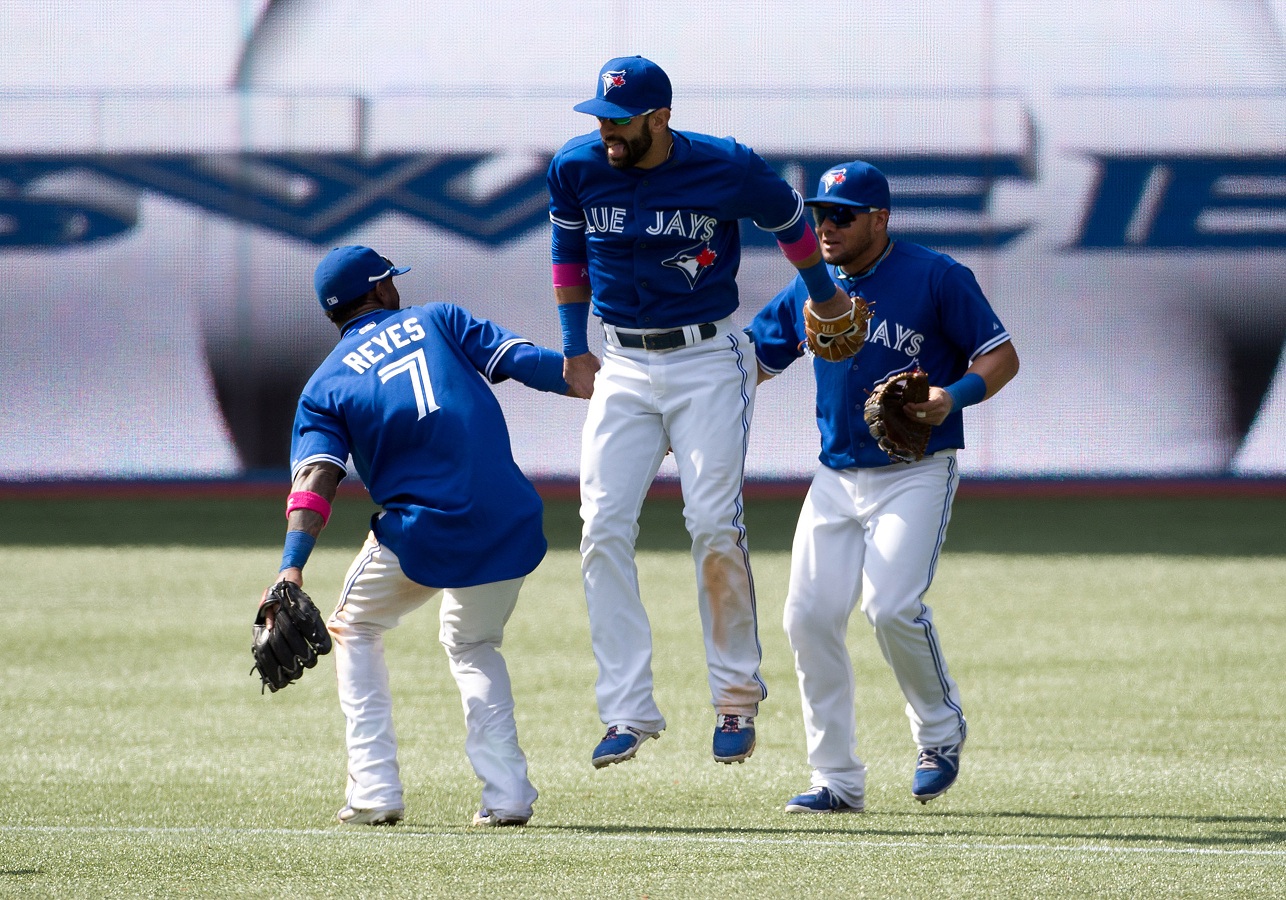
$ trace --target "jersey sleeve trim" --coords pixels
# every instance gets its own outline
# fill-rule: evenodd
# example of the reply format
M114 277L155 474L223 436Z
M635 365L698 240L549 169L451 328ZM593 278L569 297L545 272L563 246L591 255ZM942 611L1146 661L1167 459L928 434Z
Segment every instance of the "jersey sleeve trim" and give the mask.
M969 358L968 362L971 364L979 357L995 349L1011 339L1009 333L1006 331L997 335L990 340L979 347Z
M496 383L498 379L494 378L495 369L507 352L517 345L532 345L533 341L523 338L513 338L503 342L492 355L485 367L484 375L490 383Z
M300 470L306 466L319 463L329 463L334 465L343 471L347 474L347 459L340 459L334 455L321 453L308 456L293 463L291 469L291 476L293 480Z
M756 221L756 226L762 230L771 233L777 233L791 228L801 219L804 209L803 197L796 191L792 191L796 201L796 208L792 216L784 223L775 227L768 227L763 225Z
M760 356L756 353L756 361L758 365L763 371L772 376L778 375L785 371L787 367L785 366L779 368L770 365Z
M580 231L585 231L586 227L586 221L583 217L579 219L570 219L557 216L551 212L549 217L552 223L556 226L567 230Z

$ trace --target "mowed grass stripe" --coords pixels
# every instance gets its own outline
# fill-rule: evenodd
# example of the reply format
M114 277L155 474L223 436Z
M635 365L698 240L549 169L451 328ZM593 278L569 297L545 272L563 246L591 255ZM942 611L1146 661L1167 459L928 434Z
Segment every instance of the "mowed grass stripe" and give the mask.
M611 842L666 844L681 843L750 846L808 846L873 849L999 852L1011 851L1118 855L1237 856L1286 858L1286 849L1232 849L1197 847L1123 847L1110 845L958 842L947 837L934 841L815 838L802 834L787 838L728 835L601 834L543 830L537 827L496 832L478 829L465 831L434 831L399 825L393 828L338 828L318 829L210 827L120 826L0 826L0 833L137 835L142 836L319 837L330 839L368 841L441 839L472 841L499 836L506 840L541 841L564 843Z

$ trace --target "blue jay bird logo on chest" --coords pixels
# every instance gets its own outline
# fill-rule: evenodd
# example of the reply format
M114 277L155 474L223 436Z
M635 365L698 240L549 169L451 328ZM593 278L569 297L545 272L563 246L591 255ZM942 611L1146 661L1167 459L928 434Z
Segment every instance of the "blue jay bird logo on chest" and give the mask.
M664 266L680 270L687 278L691 289L695 289L698 281L707 269L713 266L718 257L717 253L711 248L707 242L702 242L680 251L672 257L663 261Z

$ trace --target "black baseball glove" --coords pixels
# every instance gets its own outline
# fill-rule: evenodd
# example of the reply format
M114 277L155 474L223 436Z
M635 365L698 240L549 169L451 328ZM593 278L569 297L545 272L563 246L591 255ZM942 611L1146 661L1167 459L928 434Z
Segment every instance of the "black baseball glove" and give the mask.
M907 403L920 403L929 399L929 377L923 370L915 369L893 375L875 387L864 406L864 419L877 443L894 461L907 463L921 460L925 455L932 427L907 416L904 407Z
M282 580L264 593L253 626L252 656L263 685L274 693L302 677L303 669L315 666L318 656L328 654L333 646L324 620L308 595L296 584ZM273 617L272 626L268 626L267 617L270 611Z

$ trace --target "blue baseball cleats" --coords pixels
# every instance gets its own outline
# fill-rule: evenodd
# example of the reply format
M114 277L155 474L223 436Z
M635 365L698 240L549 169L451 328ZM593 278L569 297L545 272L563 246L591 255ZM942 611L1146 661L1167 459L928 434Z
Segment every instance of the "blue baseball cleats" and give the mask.
M659 738L658 733L648 732L625 724L614 724L609 727L592 754L592 763L595 768L602 768L611 764L626 761L633 758L645 740Z
M726 714L718 714L713 738L712 747L714 759L718 762L728 764L742 762L752 755L755 745L754 717Z
M963 739L955 744L926 748L922 748L919 752L917 764L913 778L912 793L913 797L922 803L926 803L946 792L956 780L959 772L961 751L964 743Z
M751 756L755 747L754 717L729 714L718 714L712 742L712 753L717 762L729 764L742 761ZM611 724L591 755L594 768L602 768L611 764L633 759L645 740L658 738L659 734L621 723Z
M788 813L861 813L864 809L864 803L860 802L855 805L846 802L828 788L820 785L794 797L786 805L784 810Z

